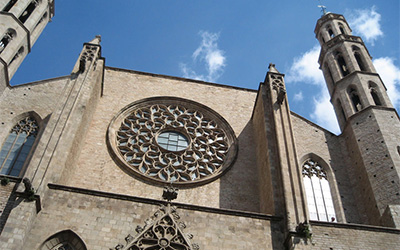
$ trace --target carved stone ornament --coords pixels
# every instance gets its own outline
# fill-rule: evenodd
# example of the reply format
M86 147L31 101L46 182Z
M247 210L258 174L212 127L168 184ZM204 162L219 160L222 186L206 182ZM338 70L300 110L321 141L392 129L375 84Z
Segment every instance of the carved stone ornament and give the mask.
M113 249L128 250L143 250L147 249L156 250L196 250L200 249L197 243L191 244L189 240L192 235L188 236L183 233L184 223L179 221L180 216L177 213L175 207L168 203L167 206L162 205L158 211L149 219L146 221L151 221L150 225L146 223L142 230L134 237L128 235L125 239L127 245L119 244Z
M286 91L285 87L283 83L283 77L281 76L275 75L271 75L271 81L272 87L277 93L277 100L279 104L282 104L283 101L285 96L286 96Z
M321 179L327 179L327 177L326 173L323 168L319 165L319 163L310 159L303 164L302 174L303 176L307 176L310 178L314 175Z
M206 183L220 177L234 162L237 152L237 140L231 127L219 114L207 107L193 101L172 97L155 97L142 100L129 105L119 112L111 122L108 131L108 141L109 151L120 166L131 172L148 180L164 183L172 183L176 185L188 185Z

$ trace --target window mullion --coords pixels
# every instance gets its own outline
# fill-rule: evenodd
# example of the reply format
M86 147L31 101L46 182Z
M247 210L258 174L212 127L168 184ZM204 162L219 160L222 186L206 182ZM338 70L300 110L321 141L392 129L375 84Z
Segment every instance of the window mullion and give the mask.
M3 169L5 164L6 164L7 160L9 157L13 148L14 148L16 142L20 134L18 133L16 133L16 136L12 144L8 150L8 152L4 159L4 160L0 168L1 171ZM9 137L11 134L10 132Z

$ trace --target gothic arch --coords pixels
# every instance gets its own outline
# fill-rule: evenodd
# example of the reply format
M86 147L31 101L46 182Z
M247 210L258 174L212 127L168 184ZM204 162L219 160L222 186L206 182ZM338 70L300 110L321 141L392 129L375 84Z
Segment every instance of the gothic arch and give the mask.
M383 97L376 83L369 81L368 86L371 96L374 102L374 105L379 106L385 105L384 104Z
M2 37L0 41L0 53L4 50L11 41L15 38L17 34L15 30L10 28L6 31L6 32Z
M336 107L339 109L340 115L344 122L348 119L347 118L342 105L341 101L338 98L336 101Z
M339 25L338 23L339 29L341 33L342 34L346 34L346 32L343 24L341 23L339 23Z
M334 53L335 60L340 72L342 77L344 77L348 75L350 73L349 70L347 63L342 54L339 50L336 50Z
M356 46L352 46L352 48L353 54L356 60L358 66L361 71L368 71L368 68L366 67L366 63L364 58L361 52L361 50L360 48Z
M303 168L303 165L308 162L307 161L311 160L317 163L320 165L326 174L326 178L328 183L335 212L335 222L344 222L345 220L343 214L343 210L340 198L339 190L337 184L336 178L334 173L330 165L322 158L316 154L314 153L309 153L304 155L300 158L300 166L302 172ZM305 187L304 180L304 178L302 178L302 186L304 195L307 196L307 191Z
M87 248L83 240L75 233L71 230L65 230L57 233L51 236L45 240L39 248L38 250L57 250L61 249L76 250L87 250Z
M347 93L350 100L352 104L352 107L355 113L360 111L363 109L363 105L361 101L361 100L357 87L353 85L350 85L347 89Z
M35 149L38 141L39 134L42 124L42 120L36 112L30 111L18 115L13 118L7 131L8 133L1 145L0 154L0 174L15 176L17 177L23 175Z

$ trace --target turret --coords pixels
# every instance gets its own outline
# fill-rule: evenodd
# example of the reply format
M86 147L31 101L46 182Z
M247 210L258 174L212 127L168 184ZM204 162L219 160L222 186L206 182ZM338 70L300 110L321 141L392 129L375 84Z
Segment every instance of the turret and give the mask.
M10 0L8 1L3 1L0 5L0 23L2 24L0 27L0 91L9 85L9 81L12 77L25 57L29 52L44 28L54 15L54 0Z
M323 72L340 127L347 144L347 149L352 159L353 165L347 167L358 200L360 213L367 219L364 223L388 226L400 226L387 222L400 220L390 216L395 216L395 212L391 211L400 205L400 153L397 149L400 144L400 123L398 115L387 95L385 85L373 66L371 57L363 41L360 37L352 35L351 28L342 15L326 13L317 22L315 34L321 45L319 60L320 67Z

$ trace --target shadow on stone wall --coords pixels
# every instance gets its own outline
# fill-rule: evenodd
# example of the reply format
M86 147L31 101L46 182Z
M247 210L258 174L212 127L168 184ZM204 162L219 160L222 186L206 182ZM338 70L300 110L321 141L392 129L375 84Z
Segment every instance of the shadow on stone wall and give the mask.
M220 180L220 208L254 212L259 212L260 203L259 203L258 176L254 138L254 133L251 121L249 121L238 137L239 148L237 158L234 164Z

